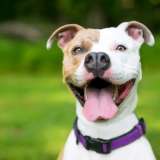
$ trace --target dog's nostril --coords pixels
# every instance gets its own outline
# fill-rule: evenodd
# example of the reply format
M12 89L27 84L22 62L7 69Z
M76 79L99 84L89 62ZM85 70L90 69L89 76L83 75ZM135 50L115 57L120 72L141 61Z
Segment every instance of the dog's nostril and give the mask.
M90 55L88 56L87 57L85 61L86 64L93 63L94 60L92 56Z
M108 69L110 66L110 59L108 55L102 52L103 53L99 53L98 64L99 62L99 68L103 69L104 70Z
M100 58L100 62L105 64L105 62L106 64L108 60L107 60L105 55L102 55Z
M95 72L96 70L97 61L96 60L96 53L93 52L93 53L88 54L85 59L85 63L84 61L86 69L90 72Z

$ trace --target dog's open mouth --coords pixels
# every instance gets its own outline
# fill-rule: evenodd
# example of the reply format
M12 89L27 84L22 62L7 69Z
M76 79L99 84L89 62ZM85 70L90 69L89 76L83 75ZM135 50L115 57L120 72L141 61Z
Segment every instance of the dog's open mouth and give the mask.
M135 82L135 79L130 80L125 83L126 84L119 85L115 85L111 83L100 78L95 78L82 87L81 88L69 83L69 85L74 94L79 101L83 107L83 113L86 118L91 121L101 120L105 120L110 119L114 117L118 111L118 107L125 99L129 94Z

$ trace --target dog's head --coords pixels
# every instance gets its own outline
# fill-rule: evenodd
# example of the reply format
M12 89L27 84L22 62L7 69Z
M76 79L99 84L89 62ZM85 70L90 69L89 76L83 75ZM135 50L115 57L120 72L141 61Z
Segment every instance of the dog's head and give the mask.
M64 54L63 67L64 78L66 82L70 88L81 105L81 109L83 116L87 119L91 121L102 120L106 120L111 119L119 114L123 111L124 113L127 109L126 104L127 104L136 99L136 89L137 83L141 78L141 64L140 59L139 50L141 46L144 42L150 45L154 45L154 39L152 34L148 28L144 25L140 23L135 21L121 23L118 27L105 28L103 29L88 29L76 24L65 25L59 28L52 34L47 43L47 47L50 48L53 42L53 40L57 40L59 46L62 50ZM133 108L129 110L133 112Z

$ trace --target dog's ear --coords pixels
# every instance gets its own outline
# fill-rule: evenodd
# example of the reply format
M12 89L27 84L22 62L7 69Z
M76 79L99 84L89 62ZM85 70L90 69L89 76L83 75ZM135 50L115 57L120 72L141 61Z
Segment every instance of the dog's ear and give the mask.
M153 46L155 42L153 35L149 29L143 24L139 22L135 21L131 21L129 22L125 22L120 24L118 27L122 27L125 31L130 36L135 40L139 40L139 38L143 38L144 42L151 46Z
M68 24L60 27L52 33L52 34L49 38L47 42L47 49L50 49L52 46L54 40L57 40L58 42L58 44L60 48L64 48L65 45L72 39L73 39L77 32L81 30L81 29L85 29L83 27L77 24Z

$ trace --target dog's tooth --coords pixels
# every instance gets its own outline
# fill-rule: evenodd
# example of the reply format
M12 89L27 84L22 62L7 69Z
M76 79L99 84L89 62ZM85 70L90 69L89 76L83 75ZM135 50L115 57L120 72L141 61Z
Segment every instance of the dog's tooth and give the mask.
M115 85L113 97L113 101L115 101L118 94L118 87L116 86Z

